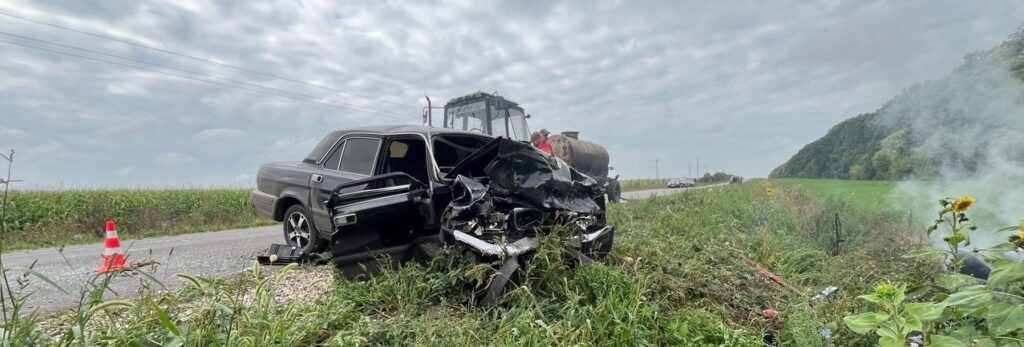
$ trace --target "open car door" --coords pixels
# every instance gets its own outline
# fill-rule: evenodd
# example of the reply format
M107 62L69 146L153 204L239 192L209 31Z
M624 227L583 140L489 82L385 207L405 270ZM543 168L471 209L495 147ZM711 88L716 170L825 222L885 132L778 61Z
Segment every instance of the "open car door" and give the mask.
M393 263L404 261L408 257L409 249L417 244L417 231L427 225L432 223L434 210L430 197L430 190L426 184L407 174L400 172L395 172L346 183L336 187L327 204L331 211L331 219L334 229L330 246L333 261L346 272L360 272L364 268L370 272L376 272L381 265L376 260L387 260ZM367 189L351 192L343 192L347 188L365 185Z

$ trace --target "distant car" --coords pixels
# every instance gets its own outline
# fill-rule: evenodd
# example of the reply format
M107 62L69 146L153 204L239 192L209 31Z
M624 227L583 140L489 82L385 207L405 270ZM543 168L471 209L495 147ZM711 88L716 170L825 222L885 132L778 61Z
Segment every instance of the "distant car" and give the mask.
M666 188L681 188L694 187L695 183L692 179L686 178L676 178L669 181Z
M743 182L743 178L740 176L731 176L729 182L731 184L736 184L741 183Z

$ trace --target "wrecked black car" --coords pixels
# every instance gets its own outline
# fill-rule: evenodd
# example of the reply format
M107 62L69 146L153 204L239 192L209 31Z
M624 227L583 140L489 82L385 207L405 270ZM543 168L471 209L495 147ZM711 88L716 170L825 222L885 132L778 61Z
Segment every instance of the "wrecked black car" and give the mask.
M523 142L460 131L419 126L400 126L357 129L331 133L303 163L274 163L261 166L254 201L262 213L283 222L287 246L271 249L271 253L286 257L299 257L328 250L331 260L347 274L373 273L385 266L413 259L430 259L441 246L459 247L474 261L503 264L491 287L503 288L505 282L539 245L539 238L562 227L568 244L582 262L602 257L610 251L614 230L606 224L604 190L596 181L572 168L562 160L544 153ZM302 177L308 177L307 199L302 199Z

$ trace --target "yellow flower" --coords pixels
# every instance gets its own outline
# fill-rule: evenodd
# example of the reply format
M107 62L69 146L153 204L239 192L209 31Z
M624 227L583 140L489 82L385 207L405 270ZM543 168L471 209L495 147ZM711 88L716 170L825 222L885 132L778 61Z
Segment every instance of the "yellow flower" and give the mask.
M774 193L772 188L767 188L766 192L769 197L773 196Z
M972 197L963 197L958 199L957 199L953 207L953 212L958 213L966 212L975 202L975 199Z
M1018 237L1023 240L1024 240L1024 229L1023 229L1018 232Z

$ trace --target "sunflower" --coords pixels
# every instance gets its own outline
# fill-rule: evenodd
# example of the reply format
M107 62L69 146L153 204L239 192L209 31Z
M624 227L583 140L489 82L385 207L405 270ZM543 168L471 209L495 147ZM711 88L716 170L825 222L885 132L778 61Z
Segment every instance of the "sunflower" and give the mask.
M1022 239L1023 241L1024 239L1024 229L1023 229L1018 232L1018 238Z
M883 282L876 285L875 290L875 294L883 298L887 299L892 298L896 296L898 290L897 286L891 283L887 282Z
M773 196L774 192L772 188L767 188L766 192L769 197Z
M956 200L953 207L953 212L957 213L961 213L965 212L975 203L975 199L972 197L963 197Z

